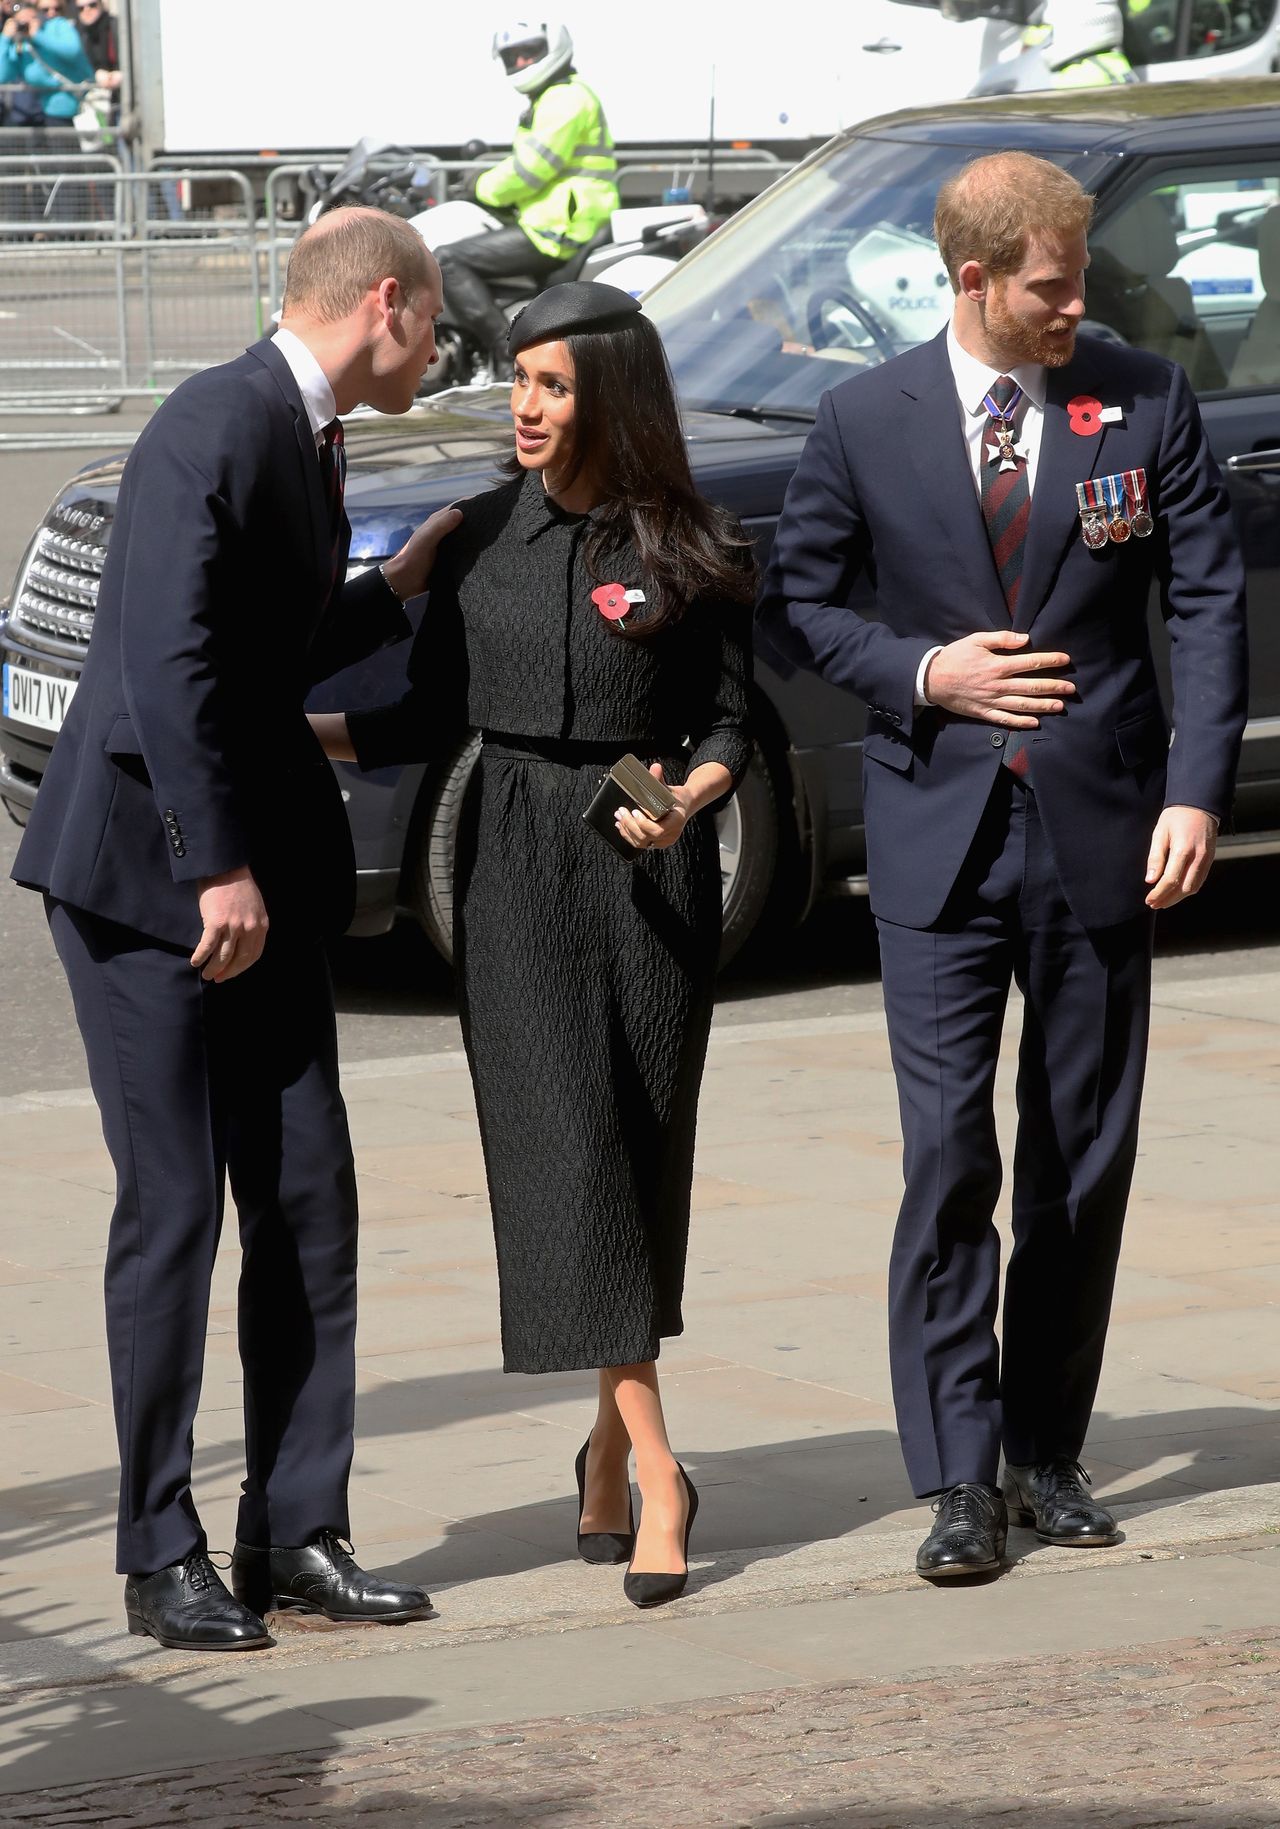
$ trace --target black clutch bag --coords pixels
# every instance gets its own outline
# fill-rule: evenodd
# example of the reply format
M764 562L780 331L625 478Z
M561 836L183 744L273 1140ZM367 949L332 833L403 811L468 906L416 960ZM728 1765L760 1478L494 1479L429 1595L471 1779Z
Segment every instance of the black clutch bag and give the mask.
M640 853L618 830L615 820L616 810L638 808L655 820L660 819L674 807L676 801L669 788L650 773L634 755L626 753L604 777L596 793L581 817L622 858L632 862Z

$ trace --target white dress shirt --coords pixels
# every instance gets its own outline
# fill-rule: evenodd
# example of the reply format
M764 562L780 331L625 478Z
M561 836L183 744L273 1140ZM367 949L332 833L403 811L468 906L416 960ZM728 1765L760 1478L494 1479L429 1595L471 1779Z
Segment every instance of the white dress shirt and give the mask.
M955 385L967 455L976 490L981 500L982 466L989 461L986 448L990 415L983 401L1002 374L1006 374L1022 388L1024 396L1018 410L1017 442L1025 448L1028 490L1034 492L1047 389L1046 370L1041 364L1023 364L1009 370L994 369L969 353L959 343L953 322L947 330L947 351ZM916 678L915 700L919 708L929 703L923 686L928 667L940 649L940 645L925 654Z
M284 358L298 387L318 451L323 447L325 428L336 418L336 403L332 387L312 352L296 334L282 326L277 328L273 340L276 348Z

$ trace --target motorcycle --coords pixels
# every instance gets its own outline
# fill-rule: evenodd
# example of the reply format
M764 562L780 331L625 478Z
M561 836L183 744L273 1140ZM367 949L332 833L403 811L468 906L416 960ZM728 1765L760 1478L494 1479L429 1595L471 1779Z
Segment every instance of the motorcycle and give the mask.
M311 226L325 213L346 205L370 205L409 220L424 209L430 200L445 193L446 180L438 162L395 144L365 136L357 142L338 171L330 176L321 167L312 167L307 174L307 187L314 195L305 217L306 226Z
M441 166L395 146L366 138L357 143L343 168L327 181L318 171L311 176L318 193L307 215L308 226L333 207L359 203L387 209L408 219L434 254L452 245L509 226L511 220L461 195L448 198ZM555 282L604 280L640 297L716 226L701 205L683 204L618 209L603 228L567 263ZM464 326L450 318L447 300L436 329L439 359L422 382L419 395L425 397L458 387L484 387L494 382L490 353ZM514 276L493 286L495 303L509 319L543 288L534 277ZM474 141L463 150L466 159L477 160L487 149ZM371 169L387 161L387 170Z

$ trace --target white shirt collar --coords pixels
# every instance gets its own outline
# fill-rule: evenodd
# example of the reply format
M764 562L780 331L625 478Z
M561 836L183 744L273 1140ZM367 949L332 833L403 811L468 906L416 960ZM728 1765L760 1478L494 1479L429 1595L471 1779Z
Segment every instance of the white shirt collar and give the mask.
M298 387L312 432L319 446L325 429L336 416L336 404L332 387L312 352L296 334L281 325L275 332L274 345L286 362Z
M982 401L1001 374L1006 373L1020 386L1030 401L1043 411L1047 392L1046 371L1042 364L1023 364L1006 371L991 368L963 348L957 338L953 321L947 329L947 351L958 395L966 412L971 415L987 414Z

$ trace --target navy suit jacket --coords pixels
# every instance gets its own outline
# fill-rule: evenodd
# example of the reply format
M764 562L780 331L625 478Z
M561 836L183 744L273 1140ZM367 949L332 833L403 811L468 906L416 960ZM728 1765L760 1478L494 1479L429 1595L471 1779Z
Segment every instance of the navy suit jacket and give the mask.
M304 718L304 699L312 684L410 632L408 619L376 571L342 587L351 532L345 520L336 558L314 438L291 370L268 339L232 361L185 381L153 416L125 464L85 667L47 768L12 871L16 881L152 937L186 947L199 939L198 881L248 864L263 891L270 920L341 932L353 912L354 870L350 833L337 782Z
M1047 398L1015 629L1031 631L1031 648L1069 653L1078 695L1029 734L1031 778L1063 889L1075 916L1088 927L1112 925L1142 910L1151 831L1162 805L1187 804L1227 816L1248 702L1244 575L1222 478L1209 452L1194 396L1182 368L1144 352L1082 337L1069 365L1049 372ZM862 750L870 896L877 915L897 924L925 928L938 919L970 847L1003 755L995 725L914 706L915 676L927 650L984 629L1010 626L963 437L961 413L944 335L827 392L786 497L758 614L767 640L783 656L865 699L871 713ZM1091 551L1080 538L1076 481L1144 467L1156 526L1152 536ZM1158 692L1146 617L1154 579L1173 646L1174 730L1172 743ZM1083 393L1122 409L1122 420L1089 437L1072 432L1065 403ZM875 594L875 621L849 607L855 583L864 574Z

